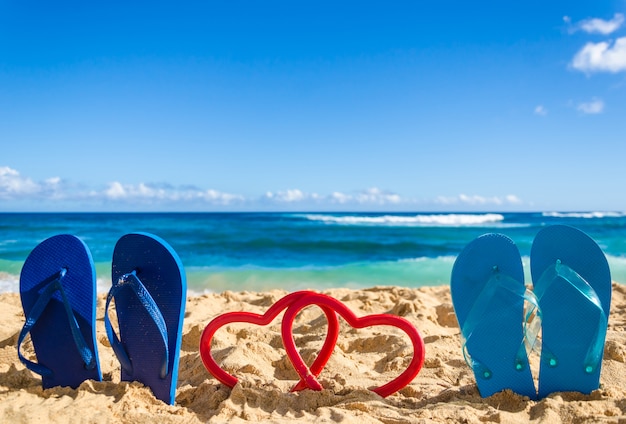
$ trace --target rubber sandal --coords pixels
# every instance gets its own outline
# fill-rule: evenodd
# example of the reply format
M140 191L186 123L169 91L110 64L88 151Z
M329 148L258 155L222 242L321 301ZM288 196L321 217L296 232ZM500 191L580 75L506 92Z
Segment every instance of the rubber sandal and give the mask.
M533 399L537 397L528 358L528 342L536 339L537 321L531 321L531 316L541 316L532 307L537 303L532 294L525 288L523 269L520 253L513 241L502 234L486 234L470 242L457 257L452 270L451 279L451 293L455 312L461 329L464 356L473 371L481 397L487 397L506 389ZM532 306L525 312L527 305Z
M72 235L58 235L42 241L28 256L23 266L20 277L20 294L26 320L18 338L18 358L30 370L42 376L42 385L44 389L59 386L68 386L76 389L84 380L102 380L95 340L96 302L96 283L95 270L91 254L84 242ZM29 333L38 362L29 361L21 352L21 347Z
M134 233L123 236L117 243L113 252L112 269L113 285L107 297L105 312L105 328L112 347L121 365L121 381L138 381L149 387L157 398L169 404L174 404L177 381L183 322L186 299L186 280L182 264L176 252L163 240L153 235L144 233ZM109 315L109 308L114 299L120 336L113 329Z
M539 380L539 397L543 398L554 392L573 391L587 394L598 388L611 299L611 281L610 270L605 256L598 245L586 234L572 227L559 225L545 228L538 233L531 248L531 272L534 288L542 313L542 327L541 358Z

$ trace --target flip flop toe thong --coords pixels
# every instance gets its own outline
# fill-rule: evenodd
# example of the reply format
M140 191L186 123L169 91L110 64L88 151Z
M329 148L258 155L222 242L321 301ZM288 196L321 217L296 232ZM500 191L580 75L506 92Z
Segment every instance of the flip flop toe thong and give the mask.
M25 261L20 276L20 294L26 321L18 337L18 355L21 362L30 370L41 375L43 389L58 386L78 387L83 381L90 379L99 381L102 379L95 340L96 304L96 283L94 263L87 247L80 239L72 235L63 234L48 238L35 247ZM31 361L22 352L22 346L29 333L35 352L37 362Z
M177 254L165 241L154 235L143 233L134 233L123 236L117 243L114 250L112 265L112 276L113 284L107 298L105 317L105 327L112 347L122 367L121 381L138 381L150 388L156 397L169 404L174 404L178 373L179 355L182 338L182 328L186 298L186 281L182 264ZM110 304L115 301L119 335L113 328L109 314Z
M533 399L537 396L528 360L525 342L524 309L526 301L532 301L525 287L523 270L520 253L512 240L502 234L486 234L470 242L457 257L451 275L451 293L455 311L462 335L464 356L474 373L481 396L487 397L506 389Z
M599 387L600 374L611 299L611 279L609 267L605 256L595 241L581 231L569 226L557 225L544 228L538 233L531 248L531 272L535 291L542 313L542 335L539 383L539 396L544 397L555 392L574 391L588 394Z

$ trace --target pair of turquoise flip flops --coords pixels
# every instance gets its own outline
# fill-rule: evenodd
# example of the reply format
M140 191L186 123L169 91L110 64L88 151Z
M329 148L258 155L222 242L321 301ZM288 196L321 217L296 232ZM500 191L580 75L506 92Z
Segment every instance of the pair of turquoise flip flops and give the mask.
M181 262L174 250L162 239L146 233L133 233L121 237L114 249L112 263L112 285L106 301L105 324L107 335L121 366L121 381L138 381L151 388L156 397L169 404L174 404L186 295L186 280ZM96 276L92 256L85 243L73 235L58 235L45 240L32 251L25 262L20 275L20 293L26 321L18 339L18 356L27 368L42 376L42 387L67 386L75 388L88 379L102 381L96 342ZM24 358L20 348L29 333L38 362ZM107 311L115 299L119 336L113 329Z
M554 392L574 391L587 394L598 388L611 299L611 280L609 267L605 256L597 244L583 232L569 226L555 225L543 229L537 234L531 249L530 262L533 290L528 290L524 284L524 274L519 250L512 240L502 234L486 234L469 243L456 259L451 276L451 295L463 338L464 354L475 375L480 394L485 397L506 389L533 399L542 398ZM540 330L541 334L538 387L536 391L528 358L529 351L535 343Z

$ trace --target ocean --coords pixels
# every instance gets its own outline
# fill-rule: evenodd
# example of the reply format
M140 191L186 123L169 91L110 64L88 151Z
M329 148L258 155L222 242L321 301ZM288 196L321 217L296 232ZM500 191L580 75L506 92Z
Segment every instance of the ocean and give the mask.
M506 234L516 242L522 255L528 284L529 251L535 234L544 226L556 224L572 225L587 233L601 246L609 261L613 280L626 283L626 213L589 212L573 213L539 213L100 213L0 213L0 292L18 292L20 270L28 254L39 242L53 235L65 233L77 235L88 245L95 260L99 292L106 292L111 284L111 255L117 239L128 232L147 232L155 234L166 240L178 253L185 268L190 293L279 289L291 291L307 288L321 290L340 287L357 288L390 285L409 287L447 285L455 258L467 243L481 234L495 232Z

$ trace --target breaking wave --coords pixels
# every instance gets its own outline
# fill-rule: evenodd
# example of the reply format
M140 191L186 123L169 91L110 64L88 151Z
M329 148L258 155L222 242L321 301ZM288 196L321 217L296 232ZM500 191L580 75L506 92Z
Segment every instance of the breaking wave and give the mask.
M544 217L561 218L570 218L591 219L614 218L619 218L626 217L626 212L606 212L596 211L594 212L545 212L542 214Z
M484 214L429 214L407 215L375 215L371 216L359 215L335 215L311 214L304 216L311 221L319 221L330 224L349 225L375 225L398 226L467 226L503 222L504 216L500 214L490 213Z

